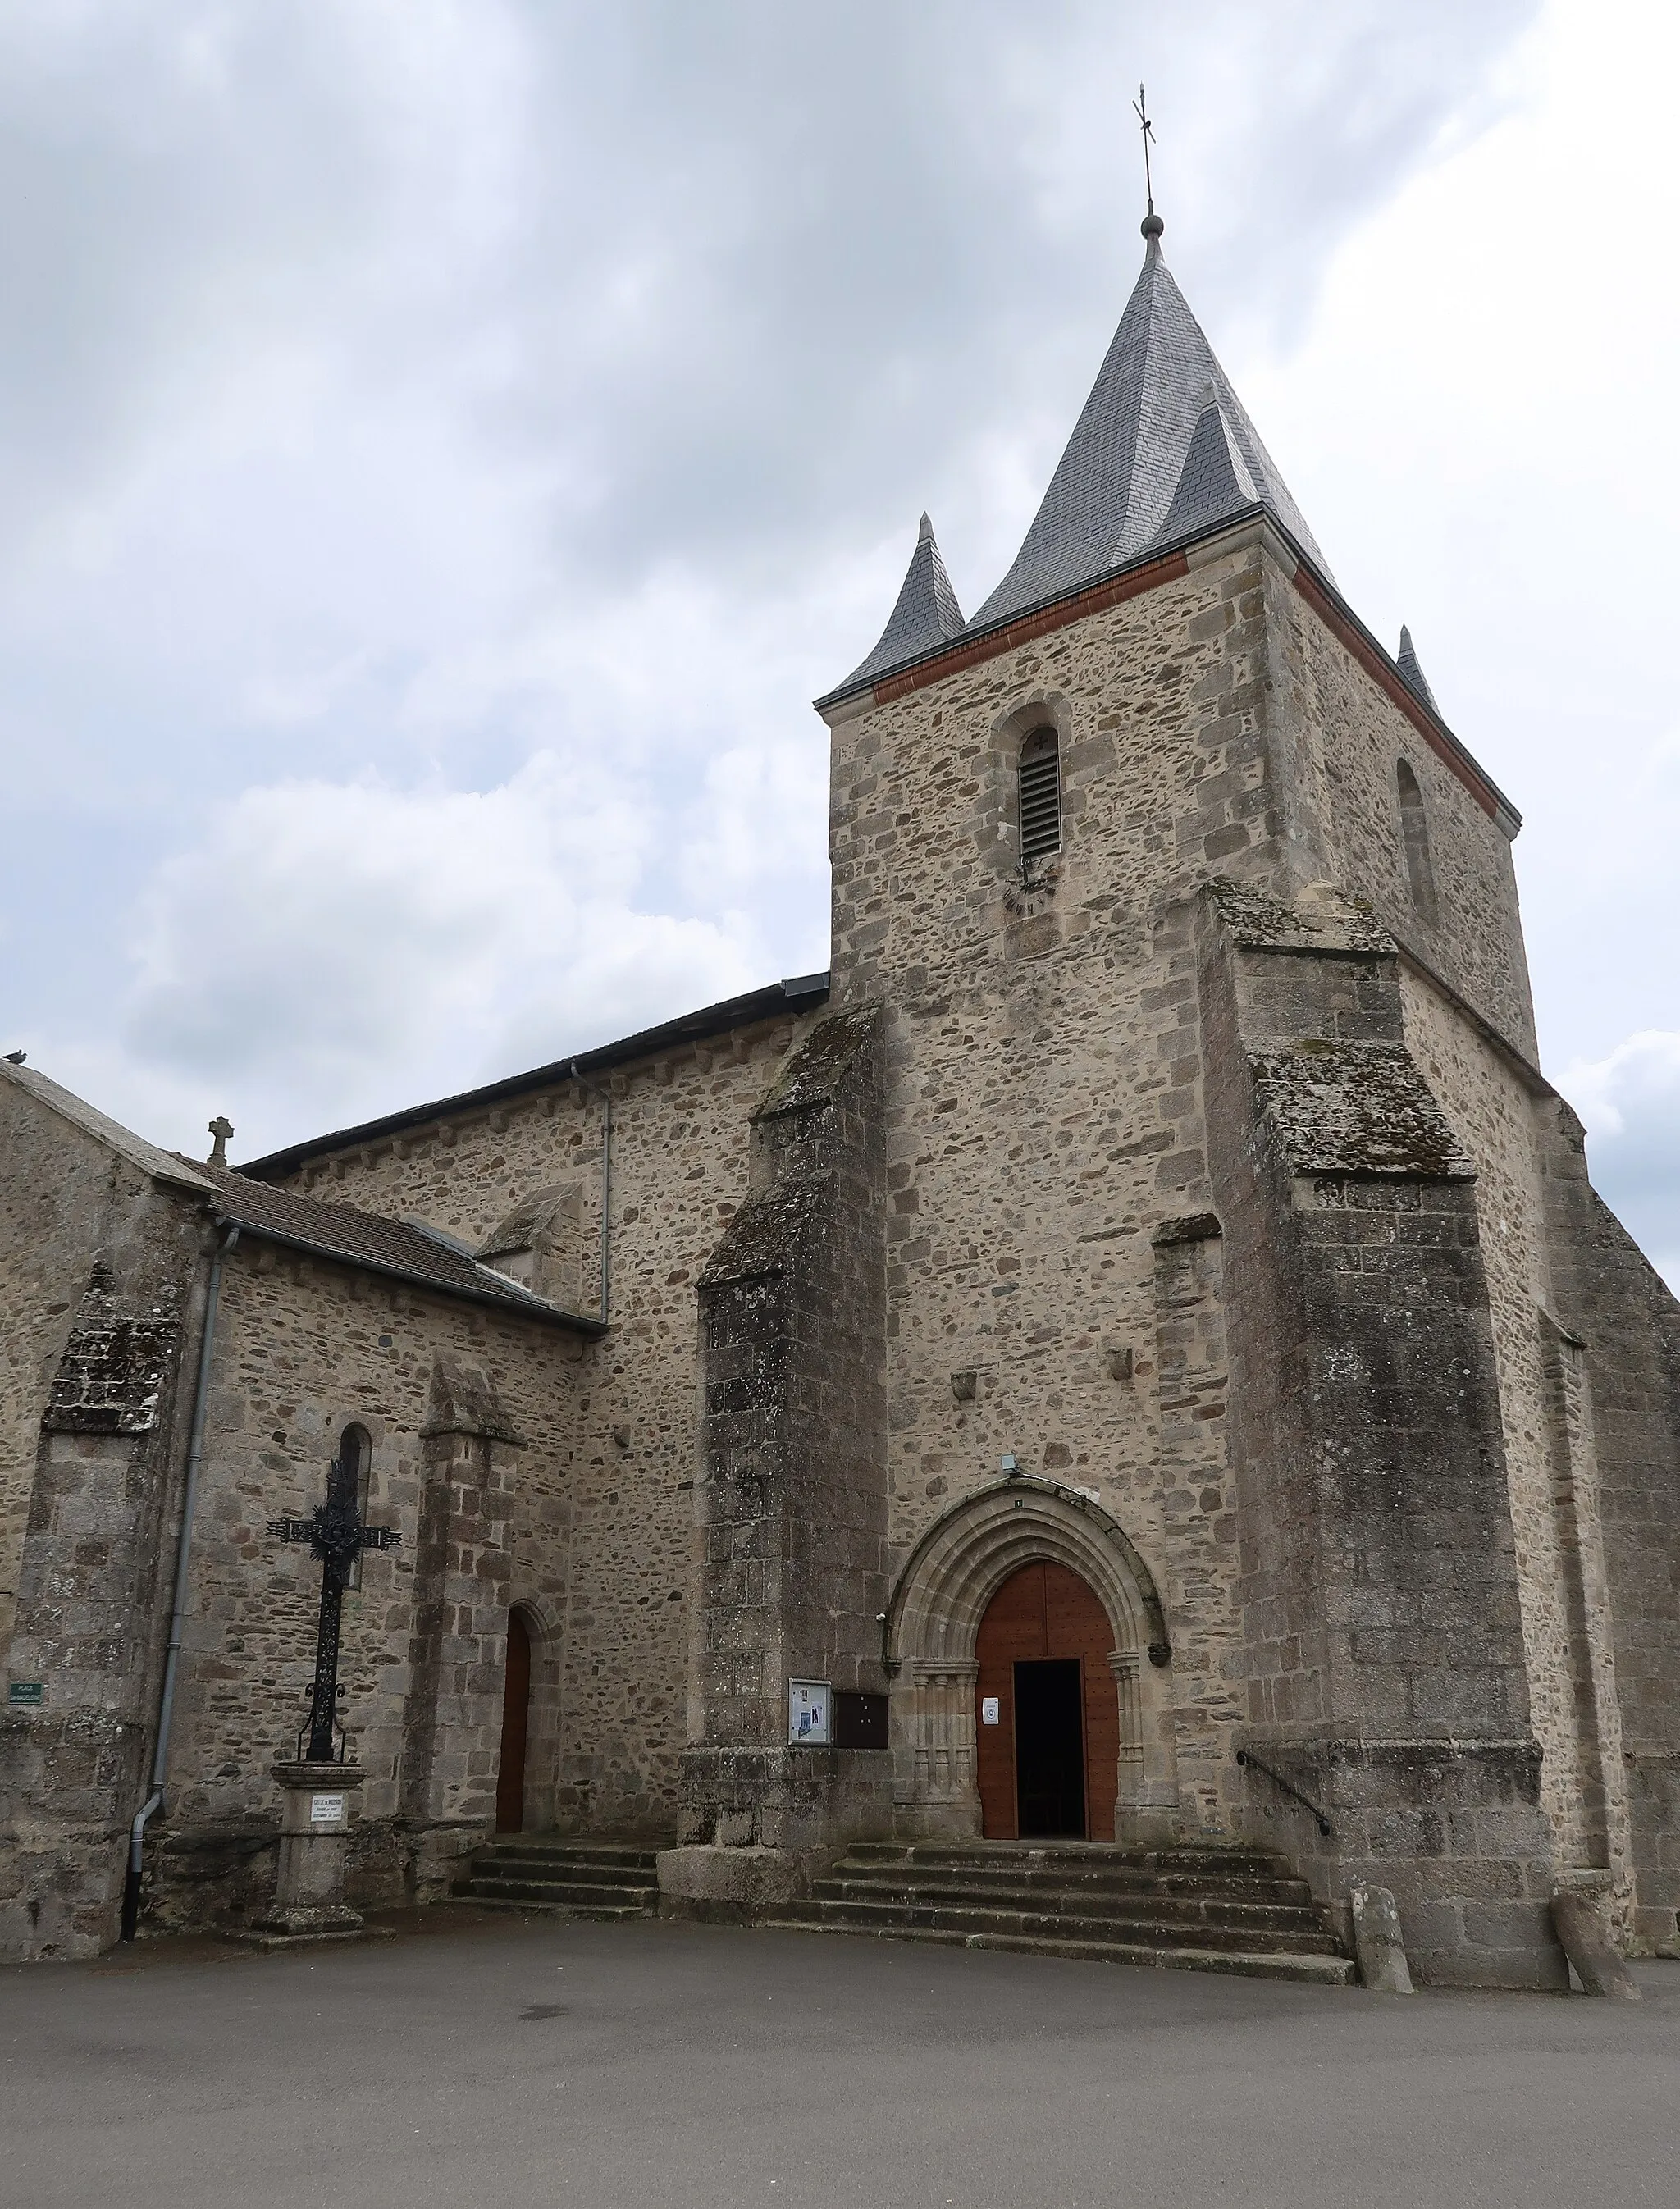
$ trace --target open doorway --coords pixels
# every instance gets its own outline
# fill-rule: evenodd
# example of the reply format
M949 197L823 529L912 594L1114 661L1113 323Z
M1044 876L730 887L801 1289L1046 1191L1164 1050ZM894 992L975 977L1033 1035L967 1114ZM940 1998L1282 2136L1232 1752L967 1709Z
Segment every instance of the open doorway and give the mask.
M1108 1659L1116 1642L1113 1625L1100 1598L1087 1581L1067 1566L1045 1559L1025 1566L998 1586L986 1609L977 1636L977 1773L986 1839L1063 1838L1112 1841L1118 1779L1119 1718L1117 1690Z

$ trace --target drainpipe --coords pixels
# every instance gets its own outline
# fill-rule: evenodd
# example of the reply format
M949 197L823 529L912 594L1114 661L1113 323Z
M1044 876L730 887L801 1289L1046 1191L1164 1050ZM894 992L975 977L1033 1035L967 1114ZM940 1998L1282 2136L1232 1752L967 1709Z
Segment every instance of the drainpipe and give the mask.
M570 1077L578 1086L601 1098L604 1108L600 1243L601 1319L604 1325L610 1319L610 1231L612 1101L610 1091L601 1089L581 1077L578 1060L575 1057L570 1063Z
M209 1273L188 1452L169 1633L158 1714L149 1795L130 1824L128 1863L122 1904L120 1939L128 1943L135 1938L139 1910L145 1827L164 1801L164 1781L188 1587L189 1559L202 1458L209 1379L224 1259L238 1241L239 1227L218 1219L226 1232L214 1250Z

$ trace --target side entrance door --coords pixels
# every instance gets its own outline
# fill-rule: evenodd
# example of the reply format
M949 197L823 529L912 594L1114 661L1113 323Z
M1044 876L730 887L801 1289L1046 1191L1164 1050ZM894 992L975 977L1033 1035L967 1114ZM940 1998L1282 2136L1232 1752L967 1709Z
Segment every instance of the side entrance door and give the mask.
M517 1610L509 1612L500 1759L497 1792L497 1831L516 1833L523 1829L527 1745L530 1690L531 1651L529 1632Z

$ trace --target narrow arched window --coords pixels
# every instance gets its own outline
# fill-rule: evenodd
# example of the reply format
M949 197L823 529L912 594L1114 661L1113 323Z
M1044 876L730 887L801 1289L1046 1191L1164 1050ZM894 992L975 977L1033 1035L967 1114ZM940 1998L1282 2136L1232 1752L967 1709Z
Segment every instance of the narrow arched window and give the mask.
M344 1491L354 1495L358 1520L365 1524L369 1505L372 1449L370 1439L364 1427L352 1423L342 1430L336 1461L344 1480ZM362 1555L358 1550L351 1572L349 1586L354 1589L362 1586Z
M1022 742L1018 764L1020 849L1023 864L1060 850L1062 840L1062 798L1058 737L1054 728L1045 726L1033 730Z
M1432 926L1437 922L1437 905L1423 794L1414 770L1404 756L1397 761L1396 773L1404 861L1412 901L1419 916Z

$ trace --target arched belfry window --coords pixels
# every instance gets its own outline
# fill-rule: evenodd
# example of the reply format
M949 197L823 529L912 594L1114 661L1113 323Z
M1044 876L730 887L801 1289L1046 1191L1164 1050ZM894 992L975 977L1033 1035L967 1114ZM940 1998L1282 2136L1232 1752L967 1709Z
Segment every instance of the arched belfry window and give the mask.
M1058 852L1062 843L1062 797L1058 736L1054 728L1045 725L1033 730L1022 741L1018 764L1020 850L1022 864Z
M1437 906L1429 839L1428 825L1420 784L1411 764L1403 756L1397 761L1396 775L1405 866L1412 905L1421 918L1433 926L1437 920Z
M360 1521L366 1522L369 1504L372 1449L370 1436L361 1425L353 1423L344 1427L340 1440L336 1460L347 1476L353 1477L357 1514ZM362 1586L362 1554L358 1551L352 1568L349 1584L353 1589Z

